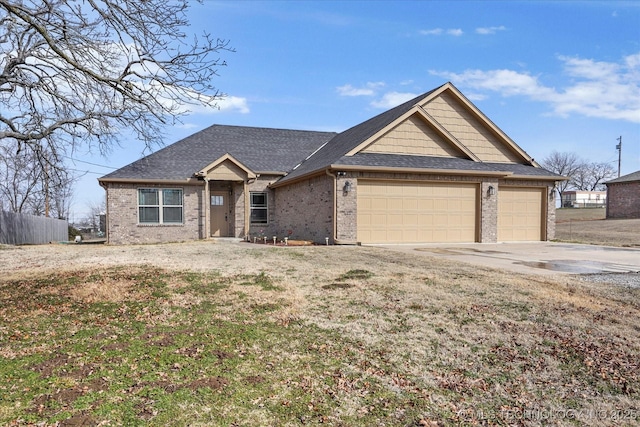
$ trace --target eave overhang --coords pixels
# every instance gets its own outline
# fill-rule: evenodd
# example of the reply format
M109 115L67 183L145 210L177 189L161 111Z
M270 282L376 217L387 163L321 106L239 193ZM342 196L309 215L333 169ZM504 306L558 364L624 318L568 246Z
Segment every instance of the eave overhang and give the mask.
M257 178L257 174L248 167L241 162L236 159L230 154L226 153L226 154L220 157L205 167L201 170L194 173L194 176L205 178L209 172L226 161L229 161L246 173L248 179L253 179Z
M203 182L195 177L191 178L181 179L153 179L145 178L147 179L135 178L99 178L98 180L100 185L104 188L103 184L110 183L148 184L171 185L197 185Z

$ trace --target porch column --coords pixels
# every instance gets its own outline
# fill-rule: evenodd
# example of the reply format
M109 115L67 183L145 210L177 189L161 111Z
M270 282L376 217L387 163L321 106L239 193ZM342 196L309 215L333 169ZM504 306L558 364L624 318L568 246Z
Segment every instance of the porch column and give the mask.
M245 201L244 205L244 237L249 236L250 230L250 198L248 181L246 178L243 182L244 200Z
M204 225L205 237L203 238L208 239L210 236L210 191L209 178L204 178L205 186L205 199L204 212L205 216L204 220L205 226Z

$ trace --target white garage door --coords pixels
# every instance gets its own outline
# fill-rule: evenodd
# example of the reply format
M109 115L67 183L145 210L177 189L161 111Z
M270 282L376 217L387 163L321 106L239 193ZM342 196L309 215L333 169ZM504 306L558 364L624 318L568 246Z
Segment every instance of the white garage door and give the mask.
M440 242L475 242L477 238L477 203L478 184L433 183L392 181L375 181L359 180L357 190L357 225L358 241L364 243L417 243Z
M498 241L539 241L543 239L542 231L543 211L543 196L546 190L539 188L527 188L505 187L501 186L498 191Z

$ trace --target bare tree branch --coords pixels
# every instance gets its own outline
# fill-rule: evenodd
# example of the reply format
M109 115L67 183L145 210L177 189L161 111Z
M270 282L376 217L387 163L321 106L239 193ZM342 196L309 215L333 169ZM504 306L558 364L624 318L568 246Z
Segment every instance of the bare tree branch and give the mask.
M212 84L218 68L226 64L218 55L232 51L227 40L215 39L206 33L197 37L186 33L188 0L0 0L0 147L10 148L18 155L25 152L41 157L39 163L49 165L53 169L61 169L62 162L55 162L59 155L70 154L81 147L85 150L105 154L124 137L129 138L132 133L148 149L163 143L163 126L179 121L191 105L215 107L222 95Z

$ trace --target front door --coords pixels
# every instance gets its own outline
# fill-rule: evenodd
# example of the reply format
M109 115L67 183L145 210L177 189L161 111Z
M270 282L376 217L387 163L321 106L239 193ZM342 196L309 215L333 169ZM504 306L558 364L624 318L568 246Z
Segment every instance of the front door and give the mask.
M228 192L218 191L212 191L210 195L210 207L211 237L227 237L229 232L229 207Z

